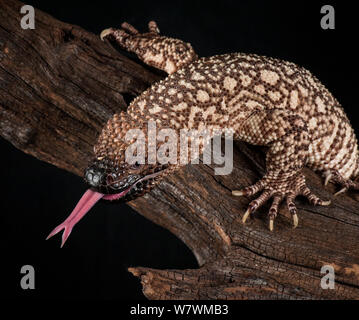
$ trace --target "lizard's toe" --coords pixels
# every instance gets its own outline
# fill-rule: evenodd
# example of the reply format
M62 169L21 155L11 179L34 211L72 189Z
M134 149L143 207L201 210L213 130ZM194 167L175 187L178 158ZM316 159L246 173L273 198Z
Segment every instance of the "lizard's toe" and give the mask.
M242 219L242 222L245 223L249 215L254 212L268 200L269 200L272 195L272 194L269 190L265 190L258 198L250 202L249 206Z
M278 211L279 205L282 199L282 197L277 195L275 196L274 196L272 204L270 209L269 210L268 214L269 218L269 230L272 231L273 231L274 220L276 217L278 213Z
M296 197L294 193L290 193L286 198L286 201L288 210L292 216L293 222L293 228L296 228L298 225L298 221L297 210L296 206L294 202Z
M237 196L251 196L255 194L264 189L265 184L264 179L261 179L253 185L247 187L240 190L234 190L232 191L232 195Z
M346 179L340 174L338 170L334 169L330 169L332 170L329 170L324 173L325 179L324 185L327 185L329 181L333 183L337 184L342 187L339 191L334 194L334 196L336 196L342 193L344 193L350 189L357 190L359 190L359 183L350 179Z
M312 192L308 187L304 185L300 190L300 191L298 194L305 196L312 205L328 206L332 202L329 200L325 201L321 199L313 193Z
M159 28L158 27L156 22L154 21L150 21L148 24L148 28L150 32L157 34L161 33L160 32Z
M121 28L125 30L127 32L132 35L135 35L139 34L139 31L134 27L130 24L126 22L124 22L121 24Z
M292 216L293 222L293 226L295 229L298 225L298 221L297 210L296 206L294 202L295 197L292 193L286 196L277 194L274 194L268 190L264 190L262 194L257 198L255 200L251 201L246 212L245 213L242 218L242 222L245 223L249 216L253 213L267 201L273 197L273 201L271 206L268 212L269 222L269 230L273 232L274 226L274 221L278 214L279 206L284 198L286 198L287 205L288 209Z

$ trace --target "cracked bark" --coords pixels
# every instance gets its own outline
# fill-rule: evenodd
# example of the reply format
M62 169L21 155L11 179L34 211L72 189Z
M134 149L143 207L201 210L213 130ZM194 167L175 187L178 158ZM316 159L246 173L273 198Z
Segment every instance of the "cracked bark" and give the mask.
M271 233L267 228L266 214L268 205L259 210L245 226L240 223L240 218L249 202L248 198L234 198L229 191L255 182L264 172L263 151L237 142L234 151L234 169L230 176L214 176L213 167L202 164L187 166L165 180L149 194L128 204L145 217L169 230L185 242L197 258L200 268L193 270L159 270L143 267L129 268L130 272L141 279L144 294L151 299L359 299L359 194L351 193L334 198L330 195L336 187L330 185L325 191L321 178L309 170L305 171L310 188L324 198L331 198L333 203L330 207L311 207L302 198L297 200L299 210L300 226L292 231L290 214L283 208L275 223L275 231ZM36 30L21 30L20 25L20 2L14 0L0 1L0 134L20 150L75 174L81 175L91 155L93 144L105 121L115 112L126 108L126 101L142 92L162 76L123 55L108 43L101 42L99 37L76 26L63 23L38 10L36 10ZM335 290L323 290L320 285L322 274L321 267L328 264L335 268Z

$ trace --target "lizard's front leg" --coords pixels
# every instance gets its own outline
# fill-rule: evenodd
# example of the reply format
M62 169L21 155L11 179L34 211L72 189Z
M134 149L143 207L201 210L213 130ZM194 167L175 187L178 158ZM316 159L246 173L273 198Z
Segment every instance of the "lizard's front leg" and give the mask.
M156 22L150 21L148 25L149 32L145 33L140 33L131 25L125 22L121 25L122 29L115 29L111 28L103 30L100 36L102 40L107 37L112 37L123 48L128 51L133 52L144 62L149 65L162 70L169 74L173 73L197 59L197 56L190 44L177 39L161 36L160 35Z
M272 232L273 228L273 223L278 212L278 208L281 202L285 199L290 213L292 214L294 227L298 225L297 209L294 202L296 196L301 195L305 196L314 205L329 205L331 201L323 201L313 194L306 185L305 178L301 170L306 161L310 141L308 135L306 124L300 116L280 109L274 109L265 111L258 111L251 115L240 127L237 131L238 137L240 139L256 145L270 146L266 156L266 172L263 178L256 183L239 191L232 191L233 195L240 196L250 196L262 191L261 195L250 203L248 209L242 219L244 224L249 215L271 198L273 198L272 204L269 210L269 227Z

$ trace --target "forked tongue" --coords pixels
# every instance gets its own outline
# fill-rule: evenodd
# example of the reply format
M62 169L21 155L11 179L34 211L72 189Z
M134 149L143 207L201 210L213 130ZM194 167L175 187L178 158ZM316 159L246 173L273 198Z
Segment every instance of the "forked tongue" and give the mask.
M46 239L46 240L50 238L55 235L63 229L64 231L62 236L62 240L61 249L68 238L73 228L82 218L94 205L96 203L104 196L104 194L88 189L84 194L72 212L67 219L53 230Z

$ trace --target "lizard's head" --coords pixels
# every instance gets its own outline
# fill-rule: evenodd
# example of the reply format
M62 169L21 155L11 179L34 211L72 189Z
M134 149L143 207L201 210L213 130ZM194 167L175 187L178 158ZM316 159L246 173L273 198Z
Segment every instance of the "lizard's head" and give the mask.
M174 165L168 164L161 164L157 162L149 164L145 155L146 145L144 145L142 161L137 161L138 157L134 159L127 156L126 151L136 140L146 144L148 140L145 135L147 128L134 122L126 113L115 114L108 122L102 131L97 143L94 148L95 158L90 164L85 171L84 178L91 189L103 195L102 199L109 200L119 200L125 202L141 196L152 189L161 179L165 175L174 169ZM126 139L126 134L129 129L139 130L144 133L142 141L137 137L130 140ZM136 149L135 156L138 156L137 152L140 149Z
M129 164L125 162L120 163L116 160L111 160L107 158L101 159L102 160L95 159L88 167L85 171L84 178L85 180L92 190L103 194L102 199L109 200L119 200L123 202L129 201L141 196L152 189L160 180L168 166L164 165L156 164L151 165L147 164L140 164L137 162L133 164Z

